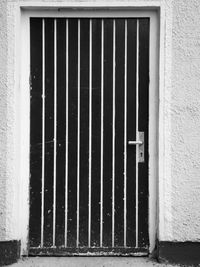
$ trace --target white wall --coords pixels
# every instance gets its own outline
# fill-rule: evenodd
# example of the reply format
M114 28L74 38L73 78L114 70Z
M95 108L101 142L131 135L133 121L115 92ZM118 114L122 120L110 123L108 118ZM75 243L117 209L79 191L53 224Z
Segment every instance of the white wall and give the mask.
M168 31L169 36L163 38L168 46L168 51L172 51L172 61L169 55L162 54L161 64L166 61L165 77L166 81L163 88L160 89L164 95L163 100L164 115L163 128L165 133L163 142L164 148L162 155L164 164L162 167L164 174L159 176L159 238L162 240L173 240L184 241L189 240L196 241L200 240L200 133L200 12L200 0L176 0L172 1L168 0L155 0L154 3L162 3L166 4L167 15L165 27L172 30ZM17 118L18 102L19 80L16 74L18 55L18 48L16 45L16 36L18 24L17 6L20 1L14 0L0 0L0 47L0 240L21 238L17 227L20 223L20 218L18 218L19 183L20 179L19 174L19 154L18 156L19 145L17 131L19 122ZM137 0L138 4L150 1L151 0ZM22 2L37 2L35 1L23 0ZM165 88L165 84L172 85ZM173 19L171 22L171 14Z
M17 173L16 148L17 148L15 140L16 110L16 88L14 72L15 56L15 48L14 44L15 36L14 32L15 22L15 16L12 15L13 9L8 7L8 1L2 0L0 3L0 240L7 240L17 236L17 227L16 227L18 219L16 216L17 190L18 186L17 187L18 178Z
M1 27L0 34L0 52L1 50L0 57L0 123L0 151L0 191L1 189L0 196L0 239L4 239L6 234L5 232L6 228L6 224L5 220L6 216L5 209L6 211L6 205L5 201L6 197L6 176L8 180L9 179L7 175L7 168L6 164L7 148L6 146L7 140L6 134L7 130L7 123L5 118L7 118L7 95L6 91L7 87L7 78L6 74L7 68L7 40L6 36L7 32L7 28L6 7L6 0L0 2L0 23Z
M179 240L200 240L200 133L200 44L200 1L196 0L175 0L173 11L173 34L172 51L173 55L172 70L172 103L171 107L172 133L171 156L173 160L171 177L172 183L172 214L173 238Z

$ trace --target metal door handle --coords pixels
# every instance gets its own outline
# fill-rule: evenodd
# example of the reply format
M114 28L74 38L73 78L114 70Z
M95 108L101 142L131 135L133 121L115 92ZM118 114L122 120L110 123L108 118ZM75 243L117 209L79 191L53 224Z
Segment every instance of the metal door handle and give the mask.
M128 141L128 145L142 145L143 143L143 141Z
M138 151L138 162L145 162L144 147L144 132L138 132L138 134L139 140L133 141L132 140L128 141L128 145L139 145L138 150L135 151Z

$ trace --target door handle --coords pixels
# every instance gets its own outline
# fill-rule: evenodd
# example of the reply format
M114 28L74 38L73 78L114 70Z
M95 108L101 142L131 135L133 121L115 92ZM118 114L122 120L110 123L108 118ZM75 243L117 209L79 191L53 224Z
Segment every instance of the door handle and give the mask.
M132 140L128 141L128 145L135 145L135 146L139 145L138 152L138 162L145 162L144 153L144 132L138 132L138 134L139 140L133 141Z
M143 143L143 142L139 140L137 141L128 141L128 145L142 145Z

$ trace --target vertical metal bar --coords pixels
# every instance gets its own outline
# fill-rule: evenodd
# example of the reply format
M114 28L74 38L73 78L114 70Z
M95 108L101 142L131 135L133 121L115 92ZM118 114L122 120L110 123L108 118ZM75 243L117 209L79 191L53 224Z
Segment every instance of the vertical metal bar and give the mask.
M65 167L65 243L65 247L67 247L67 242L68 224L68 102L69 104L68 97L68 60L68 19L66 19L66 150Z
M88 215L88 247L90 247L91 243L91 183L92 165L92 21L90 18L90 27L89 32L90 30L89 37L89 196Z
M101 171L100 178L101 182L100 197L100 204L101 202L100 211L100 247L102 247L103 241L103 157L103 145L104 141L103 137L104 125L104 120L103 122L104 116L104 109L103 111L104 105L103 101L104 99L104 84L103 86L104 80L104 21L102 18L101 29Z
M115 57L116 43L115 45L116 39L116 27L115 18L113 21L113 117L112 122L113 126L112 133L112 247L114 247L114 241L115 223Z
M127 225L127 216L126 218L127 212L127 19L125 19L125 51L124 70L124 247L126 247L126 243Z
M137 19L137 37L136 43L137 41L136 48L136 139L137 141L139 137L138 134L138 120L139 102L139 65L139 20ZM139 162L138 155L138 144L136 147L136 217L135 215L136 221L136 248L138 248L138 160Z
M56 215L56 163L57 145L57 21L58 20L54 19L54 163L53 182L53 248L55 245L55 241Z
M41 205L41 245L39 246L43 247L44 241L44 186L45 168L45 21L46 20L42 19L42 186Z
M78 248L79 244L79 214L80 190L80 19L78 19L78 105L78 116L77 121L78 119L77 132L77 236L76 245Z

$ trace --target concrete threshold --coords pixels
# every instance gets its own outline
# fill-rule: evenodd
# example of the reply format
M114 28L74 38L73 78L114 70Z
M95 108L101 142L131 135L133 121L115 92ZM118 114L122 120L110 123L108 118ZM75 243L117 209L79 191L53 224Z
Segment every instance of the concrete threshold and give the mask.
M154 260L150 259L147 257L31 257L27 258L23 258L21 259L16 263L11 265L14 267L66 267L120 267L150 267L179 266L179 265L160 264Z

